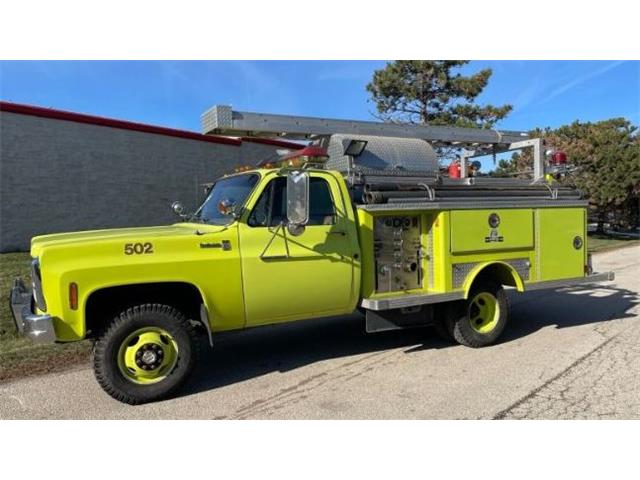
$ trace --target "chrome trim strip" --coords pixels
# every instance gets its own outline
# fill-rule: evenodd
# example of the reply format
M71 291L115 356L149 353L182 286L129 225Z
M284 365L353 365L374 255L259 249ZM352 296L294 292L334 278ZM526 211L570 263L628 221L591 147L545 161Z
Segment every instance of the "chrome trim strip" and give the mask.
M377 204L368 204L356 205L359 210L376 212L385 211L430 210L461 210L490 209L492 208L499 209L536 208L571 207L587 207L589 202L582 200L557 200L551 199L519 200L511 199L502 201L481 200L472 202L470 201L446 201L434 202L430 201L416 202Z
M41 273L40 266L38 258L34 258L31 263L31 275L33 290L33 294L36 305L41 311L47 311L47 306L46 301L43 293L41 281Z
M600 273L584 276L586 277L578 277L574 278L537 282L529 283L525 283L525 291L530 291L546 289L553 289L576 285L594 283L598 282L611 281L615 279L615 273L611 271L608 272Z
M371 299L362 299L361 306L366 309L378 311L400 308L451 301L464 299L464 292L448 292L450 293L426 294L415 294L389 298Z

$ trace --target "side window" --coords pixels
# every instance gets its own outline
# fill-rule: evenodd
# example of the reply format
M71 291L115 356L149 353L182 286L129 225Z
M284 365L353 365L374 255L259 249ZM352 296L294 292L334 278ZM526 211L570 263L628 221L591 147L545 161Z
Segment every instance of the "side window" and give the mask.
M252 227L274 227L286 221L286 177L280 177L270 181L266 188L262 192L251 213L248 220L248 225ZM336 223L336 213L329 186L326 180L319 178L310 178L310 199L309 226L320 225L330 225Z
M261 194L250 215L248 221L248 225L252 227L257 227L276 226L286 219L286 177L280 177L270 181Z
M332 199L329 185L326 180L319 178L311 178L309 188L310 202L309 221L308 225L330 225L335 224L336 220L335 207Z

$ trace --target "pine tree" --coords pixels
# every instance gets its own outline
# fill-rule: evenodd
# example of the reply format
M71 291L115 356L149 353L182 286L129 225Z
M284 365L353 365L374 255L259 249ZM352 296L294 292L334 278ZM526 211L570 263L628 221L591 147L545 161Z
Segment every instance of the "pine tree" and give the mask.
M624 118L614 118L594 123L586 123L576 122L549 132L547 139L548 145L556 149L565 151L576 168L574 175L577 187L584 191L589 200L598 207L598 228L601 232L611 213L613 220L620 228L634 228L640 225L638 214L638 203L640 199L640 143L637 136L637 128Z
M541 137L545 140L547 148L563 151L567 154L570 164L575 167L567 181L575 184L585 195L596 208L598 223L598 231L602 232L605 224L612 220L619 227L624 229L635 228L640 225L640 140L637 128L624 118L614 118L594 123L576 121L569 125L562 126L556 129L537 129L530 132L532 137ZM525 165L532 166L532 157L530 152L524 151L520 156L514 156L508 164L501 167L501 171L521 170Z
M492 74L491 69L484 69L467 77L454 71L470 62L466 61L437 61L401 60L388 63L383 69L375 71L372 81L366 87L376 105L378 117L384 121L466 127L490 128L499 120L504 118L512 109L511 105L496 106L475 104L475 100L486 87Z

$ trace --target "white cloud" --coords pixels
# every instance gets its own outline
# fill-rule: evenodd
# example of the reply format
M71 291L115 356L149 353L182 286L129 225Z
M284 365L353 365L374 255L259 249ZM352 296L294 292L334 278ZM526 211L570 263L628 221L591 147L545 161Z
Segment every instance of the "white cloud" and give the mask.
M564 93L580 84L584 83L597 77L611 70L625 62L623 61L616 61L605 65L605 66L587 73L559 86L550 93L541 103L548 101Z

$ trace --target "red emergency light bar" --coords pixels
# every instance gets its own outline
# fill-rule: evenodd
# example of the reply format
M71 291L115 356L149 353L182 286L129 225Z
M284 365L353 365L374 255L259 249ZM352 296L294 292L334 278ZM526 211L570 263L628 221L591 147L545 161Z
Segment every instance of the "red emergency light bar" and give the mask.
M279 166L285 166L296 167L301 166L306 163L325 163L329 158L326 149L313 145L288 153L273 163Z

